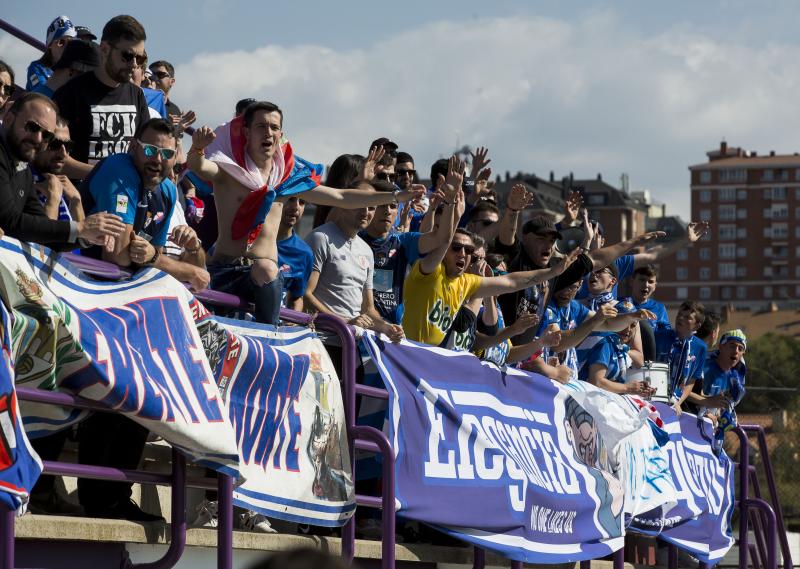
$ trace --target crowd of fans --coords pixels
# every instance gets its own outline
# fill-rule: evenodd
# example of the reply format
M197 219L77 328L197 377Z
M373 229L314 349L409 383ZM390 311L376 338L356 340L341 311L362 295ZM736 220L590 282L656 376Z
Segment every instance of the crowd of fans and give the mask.
M503 200L493 189L487 149L478 148L468 165L456 156L434 162L426 185L412 156L386 137L375 140L365 155L342 154L329 166L323 184L317 168L297 157L283 135L283 111L274 103L243 98L230 122L214 129L202 125L193 132L191 148L184 154L180 140L196 118L192 111L183 112L169 95L176 80L174 66L163 59L149 65L143 26L131 16L116 16L104 26L100 39L62 15L47 28L47 51L27 69L26 90L14 99L15 71L0 60L0 108L4 111L0 144L0 226L7 236L61 250L73 250L129 268L157 267L199 291L208 288L234 294L254 304L253 319L276 325L281 307L336 315L351 324L386 335L392 341L408 340L468 352L498 366L515 365L560 382L584 380L608 391L650 398L656 389L645 380L625 381L630 371L653 361L667 364L675 412L687 408L724 423L743 394L745 335L736 329L719 336L719 318L695 301L683 302L672 324L663 305L653 298L658 282L657 262L700 239L710 228L704 222L689 223L687 237L658 245L662 232L651 232L621 243L606 244L602 226L590 219L577 191L567 196L562 220L538 215L521 222L533 196L522 183L514 186ZM132 469L139 461L147 432L116 415L99 415L80 425L80 461ZM156 519L131 501L129 485L81 479L78 496L87 515L146 521ZM583 241L571 251L558 251L562 228L583 227ZM314 228L307 236L295 231L308 203L315 205ZM32 507L51 512L62 506L41 492L34 493ZM64 441L53 437L38 448L45 459L57 456ZM630 278L631 297L619 299L618 286ZM123 428L128 445L118 444Z

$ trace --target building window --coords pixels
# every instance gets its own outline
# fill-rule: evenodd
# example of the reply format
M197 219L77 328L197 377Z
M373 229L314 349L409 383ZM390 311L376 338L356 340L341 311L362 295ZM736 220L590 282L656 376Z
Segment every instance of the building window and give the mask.
M743 208L741 208L737 210L737 219L746 219L747 215L747 209Z
M771 227L764 227L763 230L763 237L766 238L771 238L772 234Z
M709 280L711 275L710 274L710 268L708 267L701 267L699 270L699 278L702 280Z
M598 206L606 204L606 194L599 193L595 194L590 194L587 198L587 204L591 206Z
M724 224L719 226L719 236L720 240L732 240L736 239L737 235L737 229L736 225L730 224Z
M725 187L727 188L721 188L718 193L718 199L721 201L735 201L737 197L737 190L734 188Z
M773 249L773 256L779 258L786 258L788 255L788 248L785 246L774 246Z
M800 169L797 169L795 172L795 178L796 180L800 180Z
M768 257L772 256L772 247L765 247L763 251L763 255L764 257Z
M800 188L796 188L795 191L795 199L800 200ZM797 171L800 172L800 170Z
M771 190L771 198L774 200L787 200L787 187L772 187Z
M737 189L737 200L738 200L742 201L747 199L747 190L743 189L739 189L738 191Z
M710 287L700 287L699 294L700 299L703 300L707 300L711 298L711 291Z
M700 193L700 202L703 203L707 203L711 201L711 191L709 190L701 190Z
M711 210L707 209L704 209L700 210L700 220L703 221L710 221L711 219Z
M700 240L705 241L711 241L712 239L713 232L709 231L705 233L704 233Z
M798 208L795 208L795 218L796 218L800 219L800 207L796 207Z
M718 208L718 213L720 221L730 221L736 219L736 205L720 205Z
M688 287L677 287L676 290L676 295L677 299L682 300L687 299L688 297Z
M788 224L784 223L780 223L778 224L773 224L772 227L771 235L773 239L784 239L788 238L789 232L788 228Z
M763 289L764 299L769 299L773 298L773 288L770 286L765 286Z
M684 267L677 267L676 270L676 276L677 280L687 280L688 276L688 269Z
M732 287L727 286L723 286L721 290L721 295L723 300L728 300L732 298Z
M771 213L772 219L788 219L789 209L787 204L783 203L784 204L774 204L771 209Z
M747 237L747 232L746 228L740 227L741 228L737 228L737 238L739 239L743 239Z
M738 247L737 250L737 258L743 258L747 256L747 249L744 247Z
M788 287L782 285L779 289L779 298L782 299L787 299L789 298Z
M684 248L677 250L676 257L676 259L679 260L683 261L688 260L688 249Z
M774 273L776 277L781 278L788 278L789 274L788 266L786 265L780 265L776 267L774 267Z
M707 170L705 171L701 171L700 174L700 183L705 184L707 184L711 182L711 172Z
M719 179L720 183L742 182L746 181L746 171L743 169L726 169L720 171L719 175Z
M788 170L779 170L778 173L778 179L781 181L788 181L789 179L789 174Z
M773 275L773 270L771 266L767 266L763 268L763 276L766 277L772 277Z
M699 252L699 256L700 260L709 260L710 258L710 252L711 252L710 248L701 248Z
M737 267L736 274L737 278L745 278L747 275L747 271L746 267Z
M735 278L737 268L735 263L718 263L718 272L719 278L726 279L730 279Z
M736 244L724 243L719 245L718 252L720 258L727 259L735 258L736 254Z
M795 290L795 296L800 297L800 285L796 285Z
M737 286L736 291L737 300L738 299L746 299L747 297L747 287L745 286Z
M773 170L769 169L765 169L762 173L762 181L767 181L765 182L773 181L774 177L774 173Z
M800 265L799 265L795 267L795 278L800 278Z
M771 219L772 213L772 209L768 207L769 208L764 208L762 211L762 217L766 219Z

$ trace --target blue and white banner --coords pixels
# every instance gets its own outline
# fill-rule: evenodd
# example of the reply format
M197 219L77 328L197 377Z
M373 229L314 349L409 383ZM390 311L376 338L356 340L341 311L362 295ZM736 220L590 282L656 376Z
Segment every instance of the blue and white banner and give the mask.
M369 334L364 340L389 390L388 434L396 456L396 489L399 511L406 517L431 524L457 537L514 559L537 563L557 563L598 558L622 547L624 528L661 537L714 564L732 545L730 518L733 501L730 461L713 453L710 426L685 413L679 422L667 406L654 406L635 398L608 393L582 381L562 385L535 374L513 369L501 370L468 354L405 342L393 345Z
M515 559L535 563L557 563L600 558L622 547L624 490L619 480L601 467L594 421L566 391L540 376L510 369L503 372L471 355L411 343L391 344L369 335L365 340L389 390L389 437L396 454L396 495L400 514L435 526L457 537Z
M691 552L702 561L713 565L723 558L735 541L732 534L731 519L734 507L734 471L732 462L724 452L715 453L713 449L714 433L710 421L685 413L678 418L670 406L656 402L657 408L664 423L664 429L669 435L669 441L665 447L669 457L668 463L671 476L676 492L676 503L672 508L660 512L656 510L635 517L630 521L629 530L656 536Z
M0 296L13 317L11 356L15 363L15 384L29 387L63 391L103 404L137 422L185 452L193 461L238 477L238 453L234 431L207 360L190 306L193 297L177 280L155 269L143 270L124 282L99 282L86 277L48 249L5 238L0 241ZM25 427L31 437L42 436L76 422L84 414L76 410L21 403Z
M198 313L197 324L221 393L229 408L230 420L234 426L241 459L240 470L246 481L234 490L234 503L268 516L294 522L325 526L341 526L352 516L356 508L343 403L339 380L326 351L314 332L300 327L276 328L258 324L220 318Z

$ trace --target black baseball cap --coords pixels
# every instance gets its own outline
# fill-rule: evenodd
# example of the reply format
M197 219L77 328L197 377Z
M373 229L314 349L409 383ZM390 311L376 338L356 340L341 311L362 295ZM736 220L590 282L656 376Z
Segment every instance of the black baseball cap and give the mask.
M77 38L83 40L98 40L97 36L93 34L89 27L83 26L76 26L75 29Z
M373 141L370 147L370 151L374 148L382 146L386 152L396 152L398 148L398 145L389 139L385 137L381 137Z
M99 66L101 62L99 47L94 43L76 39L67 43L62 55L53 67L54 70L63 69L71 69L84 72L93 70Z
M533 218L532 218L523 225L522 231L523 235L530 233L542 236L549 235L554 235L559 239L563 239L563 237L556 227L553 221L548 216L538 216Z

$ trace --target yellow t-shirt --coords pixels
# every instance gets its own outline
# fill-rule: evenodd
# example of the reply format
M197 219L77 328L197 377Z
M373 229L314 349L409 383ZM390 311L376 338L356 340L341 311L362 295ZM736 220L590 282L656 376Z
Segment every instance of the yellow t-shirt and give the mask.
M403 291L404 312L402 326L408 339L433 345L440 345L451 325L454 317L466 299L474 295L481 283L481 277L465 273L455 278L448 278L445 272L444 264L440 263L431 274L425 275L420 271L420 261L416 261L405 280Z

